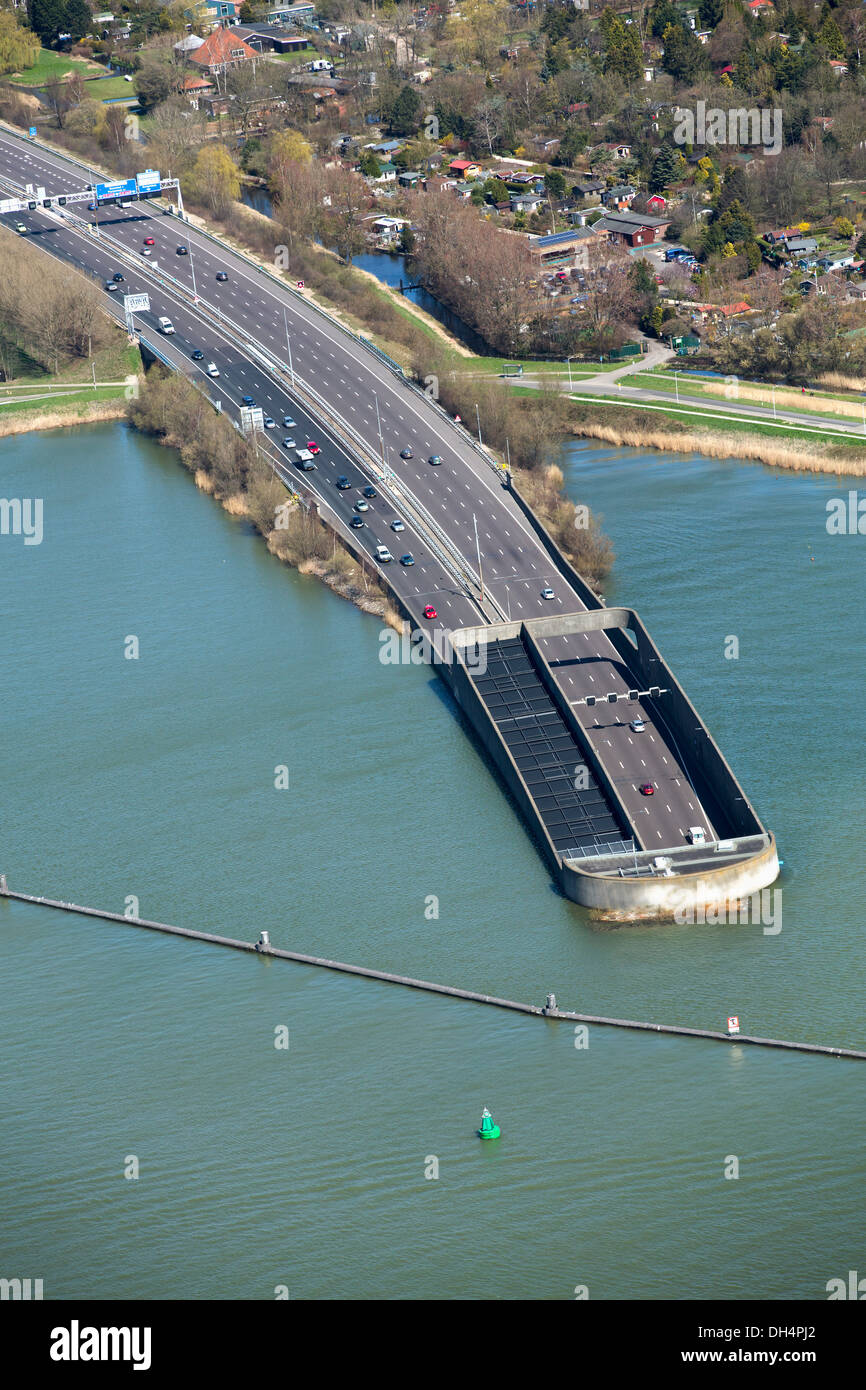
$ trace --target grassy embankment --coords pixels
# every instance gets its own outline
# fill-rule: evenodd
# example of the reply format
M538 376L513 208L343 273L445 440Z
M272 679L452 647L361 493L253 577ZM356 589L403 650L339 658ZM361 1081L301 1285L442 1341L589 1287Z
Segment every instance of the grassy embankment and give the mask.
M216 413L210 403L184 378L152 367L138 397L127 402L127 417L135 427L175 450L200 489L215 498L232 517L248 520L265 540L271 553L304 575L314 576L334 592L400 630L403 621L374 571L366 569L317 516L297 503L248 441L238 434L227 417Z
M125 418L128 394L137 389L137 383L142 375L142 364L138 348L129 344L125 335L118 332L106 346L95 351L91 360L76 359L53 374L42 371L33 364L10 382L0 382L0 436L68 426L101 420ZM93 385L94 370L97 385Z

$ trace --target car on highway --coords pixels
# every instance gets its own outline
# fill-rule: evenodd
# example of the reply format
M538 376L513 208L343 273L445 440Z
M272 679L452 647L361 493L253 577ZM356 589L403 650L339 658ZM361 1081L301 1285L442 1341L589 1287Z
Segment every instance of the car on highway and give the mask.
M406 567L414 566L415 563L414 556L408 552L400 556L400 564Z
M638 717L631 721L630 722L629 727L634 732L644 732L646 728L645 721L640 717Z
M317 466L314 460L310 457L301 457L308 451L300 450L296 450L296 461L298 466L303 471L315 471Z
M692 845L704 845L707 841L703 827L690 827L687 834L687 838Z
M255 403L254 398L248 394L244 394L241 398L242 404L247 407L254 407Z
M115 272L112 277L112 278L116 283L120 283L124 281L125 277L121 272Z
M438 616L437 610L433 606L428 604L423 610L423 615L425 619L430 620L436 619Z
M400 455L401 459L407 460L415 457L411 448L407 446L400 451Z
M308 439L306 447L312 455L316 455L320 453L320 446L314 441Z
M149 257L151 254L151 248L144 246L139 254L143 257Z
M365 498L372 499L376 498L378 495L376 489L371 485L367 485L362 489L362 494Z
M175 329L170 319L166 316L160 316L158 319L158 327L160 332L165 335L175 335Z
M645 783L640 785L639 790L642 795L647 796L653 796L655 789L652 783Z
M16 231L21 235L27 234L28 229L24 223L20 222L16 224Z
M214 362L209 362L206 369L206 374L213 378L218 378L220 375L219 369Z
M146 237L144 240L144 245L151 247L155 245L155 237Z
M442 457L437 454L433 454L428 459L428 464L434 466L438 466L442 464Z
M286 449L292 449L297 447L296 440L292 437L287 437L282 440L282 447Z
M405 530L405 524L401 519L397 518L390 523L390 529L396 533L401 532Z
M274 418L266 414L263 418L263 425L265 429L271 429L275 427L275 422Z
M104 285L105 290L110 293L113 292L118 292L118 285L112 281L107 281Z
M358 499L353 505L354 510L358 512L365 512L369 510L369 503L363 499Z
M197 361L202 360L204 355L201 349L194 349L191 354L192 359Z
M387 563L391 562L393 558L391 553L387 546L380 544L376 546L375 553L376 559L381 563Z
M290 415L284 413L282 420L283 428L292 429L297 427L297 421Z
M545 586L541 591L541 598L545 600L553 600L555 597L555 592L550 586Z
M340 475L335 481L336 487L341 490L347 490L351 485L349 479L344 475Z
M89 202L88 205L88 211L97 211L97 202Z
M182 256L188 255L188 248L184 245L179 245L176 249L176 254Z
M359 529L365 526L365 520L360 516L356 515L351 518L350 526L354 529Z
M220 282L224 282L228 281L228 277L227 273L223 271L219 271L216 275L216 280Z

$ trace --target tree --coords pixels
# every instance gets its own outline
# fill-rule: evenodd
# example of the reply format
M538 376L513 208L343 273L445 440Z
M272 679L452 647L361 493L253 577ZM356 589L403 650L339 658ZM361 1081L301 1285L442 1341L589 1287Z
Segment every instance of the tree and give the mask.
M695 79L704 66L704 56L702 46L691 31L676 23L667 26L663 34L664 51L662 61L664 70L680 81L690 83Z
M207 145L200 150L191 173L187 178L191 197L209 207L217 215L225 212L231 202L238 199L240 191L240 181L237 169L225 145Z
M64 13L64 32L70 33L73 38L77 40L89 32L92 25L92 12L84 0L67 0Z
M3 12L0 16L0 75L22 71L30 67L35 63L39 53L39 40L32 31L19 25L11 13Z
M660 193L674 181L679 173L681 156L674 146L666 142L659 149L654 159L648 185L650 193Z
M701 25L704 30L714 30L723 18L724 10L723 0L700 0L699 9L699 14Z
M391 106L388 119L390 131L399 135L410 135L416 132L418 124L418 115L421 105L421 99L416 90L407 84L403 84Z
M361 174L368 178L378 178L382 172L380 163L373 150L365 150L361 152L359 160L359 170Z
M64 31L66 0L28 0L27 11L31 29L37 34L42 43L47 46L55 42L59 33Z
M142 64L135 76L135 85L141 106L146 112L166 100L172 89L171 77L166 67L158 62L151 61Z
M544 177L544 184L547 191L554 198L560 199L565 196L566 188L566 183L565 178L561 171L553 169L547 172Z
M643 58L641 44L635 25L627 26L609 7L602 11L601 24L605 39L605 70L621 77L623 81L629 83L637 80L642 76Z

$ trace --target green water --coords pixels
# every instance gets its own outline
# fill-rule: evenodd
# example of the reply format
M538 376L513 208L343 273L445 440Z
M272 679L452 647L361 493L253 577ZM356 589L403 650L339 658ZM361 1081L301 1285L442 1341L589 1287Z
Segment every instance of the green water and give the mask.
M753 926L603 930L555 893L545 866L438 683L425 668L381 665L377 622L276 563L248 529L198 492L172 455L114 425L2 442L2 495L44 498L43 544L1 535L4 754L0 865L13 887L122 911L133 894L142 915L251 938L267 927L275 944L536 1002L554 988L563 1007L716 1028L734 1011L748 1031L864 1047L861 847L866 817L857 695L863 683L863 538L826 536L823 504L850 484L738 465L575 446L568 461L568 488L603 512L619 554L611 600L636 605L781 845L783 931L769 937ZM4 1078L0 1276L43 1278L46 1298L272 1298L278 1284L298 1298L572 1298L579 1283L595 1298L824 1298L826 1281L862 1264L863 1083L861 1064L595 1029L581 1051L570 1028L7 902L0 904ZM504 1135L487 1146L473 1136L486 1103ZM740 1158L740 1179L724 1179L727 1156ZM722 655L730 634L741 640L737 662ZM123 1178L126 1155L138 1157L139 1179ZM127 637L138 637L139 659L123 658ZM288 768L288 790L273 786L278 766ZM289 1049L274 1048L278 1028L289 1028Z

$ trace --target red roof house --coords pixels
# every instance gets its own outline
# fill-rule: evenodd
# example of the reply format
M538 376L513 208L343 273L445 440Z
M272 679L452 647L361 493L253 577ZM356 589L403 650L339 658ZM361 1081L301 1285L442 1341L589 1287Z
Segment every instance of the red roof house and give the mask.
M214 30L200 46L188 54L189 61L195 64L207 73L213 74L226 71L261 55L231 30L220 27Z

